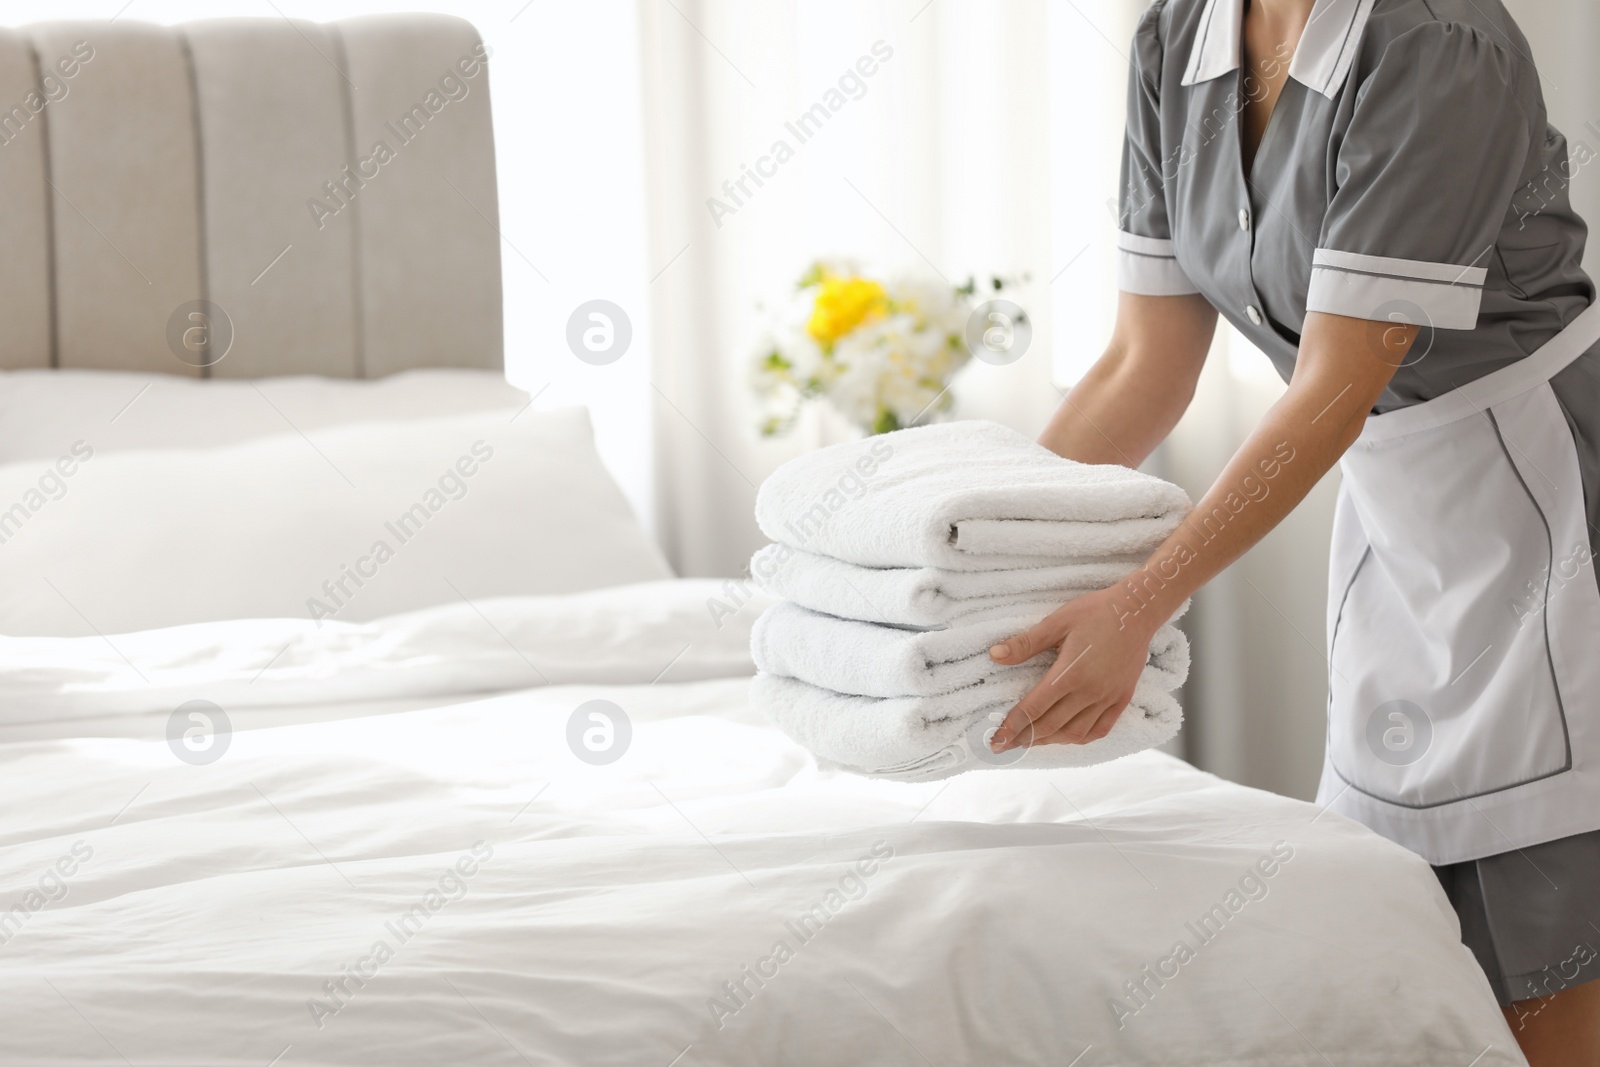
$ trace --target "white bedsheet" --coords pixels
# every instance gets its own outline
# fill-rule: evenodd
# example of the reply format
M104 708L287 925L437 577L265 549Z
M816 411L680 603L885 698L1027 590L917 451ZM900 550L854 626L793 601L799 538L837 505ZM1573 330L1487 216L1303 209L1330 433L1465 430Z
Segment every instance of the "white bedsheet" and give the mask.
M167 715L120 710L114 721L151 737L90 737L82 719L60 724L57 737L0 739L0 907L23 910L0 930L0 1064L410 1065L1011 1064L1492 1065L1523 1062L1430 871L1422 861L1333 813L1225 783L1156 752L1081 771L993 771L917 786L819 773L807 754L750 714L743 677L655 684L550 686L362 717L301 700L282 724L237 730L221 760L199 767L178 760L162 736ZM609 766L580 762L565 740L573 709L594 698L615 702L632 721L631 747ZM1228 916L1208 942L1193 927L1215 904ZM1272 876L1241 883L1277 848ZM271 723L272 709L256 707L249 722ZM815 930L795 926L815 906Z

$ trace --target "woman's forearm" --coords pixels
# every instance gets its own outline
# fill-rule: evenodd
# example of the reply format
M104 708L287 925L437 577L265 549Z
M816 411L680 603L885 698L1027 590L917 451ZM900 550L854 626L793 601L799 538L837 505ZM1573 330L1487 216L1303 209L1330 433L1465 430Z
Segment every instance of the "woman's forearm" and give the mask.
M1191 514L1139 569L1114 588L1113 609L1123 625L1138 625L1152 634L1189 596L1263 538L1296 507L1358 437L1368 414L1399 362L1362 350L1371 343L1367 330L1324 315L1320 354L1308 354L1302 345L1302 362L1290 387L1241 446ZM1402 357L1416 331L1408 327L1396 331L1393 342Z
M1192 399L1193 389L1158 381L1130 353L1114 349L1107 352L1064 398L1041 437L1039 442L1060 455L1082 463L1139 466L1176 425Z
M1172 430L1190 403L1215 328L1216 312L1199 296L1151 297L1121 294L1116 331L1107 351L1067 396L1040 437L1040 443L1063 457L1081 462L1138 466Z
M1147 660L1152 636L1187 597L1253 545L1284 518L1359 435L1369 413L1416 337L1415 326L1376 329L1367 321L1314 313L1307 315L1293 379L1288 390L1241 447L1191 515L1137 570L1116 585L1074 598L1033 627L996 645L989 653L998 664L1019 664L1050 650L1067 666L1047 673L1008 713L992 740L996 751L1037 743L1077 743L1105 736L1132 697Z

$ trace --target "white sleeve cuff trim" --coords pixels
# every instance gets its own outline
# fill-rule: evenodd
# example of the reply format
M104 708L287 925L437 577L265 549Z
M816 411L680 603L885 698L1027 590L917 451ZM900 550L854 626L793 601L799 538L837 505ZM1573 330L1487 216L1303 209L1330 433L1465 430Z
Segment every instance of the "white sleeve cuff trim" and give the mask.
M1348 271L1320 264L1314 266L1307 298L1307 311L1338 315L1352 318L1408 324L1441 329L1471 330L1476 328L1482 294L1480 287Z
M1314 253L1313 265L1320 267L1330 267L1362 273L1412 280L1440 282L1459 285L1480 287L1486 283L1487 268L1365 255L1329 249L1317 249Z
M1146 237L1119 230L1117 244L1118 250L1138 254L1171 258L1175 255L1173 243L1170 239L1165 239Z
M1118 250L1117 282L1119 290L1137 295L1172 296L1198 293L1199 289L1192 283L1174 258L1151 256Z
M1199 292L1198 288L1191 282L1177 262L1171 240L1145 237L1119 230L1117 278L1119 290L1138 295L1164 296L1185 295Z

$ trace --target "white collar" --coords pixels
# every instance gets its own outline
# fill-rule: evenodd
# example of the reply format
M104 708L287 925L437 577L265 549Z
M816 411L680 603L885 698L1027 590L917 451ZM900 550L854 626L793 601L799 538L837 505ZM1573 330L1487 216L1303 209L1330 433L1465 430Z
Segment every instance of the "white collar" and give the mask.
M1361 35L1376 0L1317 0L1290 65L1288 75L1309 88L1331 99L1342 87L1360 44ZM1237 70L1241 61L1241 24L1244 0L1206 0L1182 84L1187 87Z

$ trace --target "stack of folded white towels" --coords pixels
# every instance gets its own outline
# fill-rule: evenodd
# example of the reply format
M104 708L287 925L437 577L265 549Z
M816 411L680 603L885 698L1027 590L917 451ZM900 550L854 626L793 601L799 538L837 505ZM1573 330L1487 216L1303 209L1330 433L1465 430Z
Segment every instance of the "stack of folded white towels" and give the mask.
M909 429L816 451L784 465L762 485L755 508L760 529L775 542L754 556L750 573L759 587L783 599L757 621L751 644L757 668L751 698L784 732L817 755L820 764L878 777L916 781L1000 766L1048 768L1098 763L1162 744L1180 729L1182 714L1173 694L1186 679L1189 662L1187 639L1168 622L1158 632L1132 702L1105 737L1083 745L1050 744L995 755L987 742L1007 711L1044 676L1055 656L1049 652L1020 665L1001 666L988 656L990 646L1030 628L1075 595L1107 587L1129 573L1178 526L1191 504L1181 488L1126 467L1075 464L997 423L969 421Z

